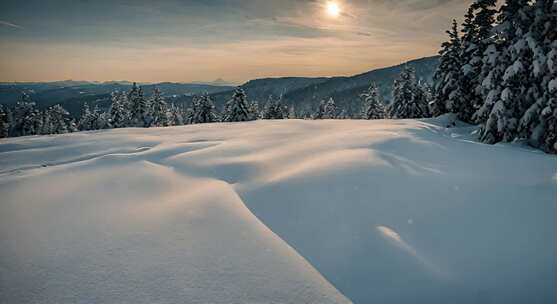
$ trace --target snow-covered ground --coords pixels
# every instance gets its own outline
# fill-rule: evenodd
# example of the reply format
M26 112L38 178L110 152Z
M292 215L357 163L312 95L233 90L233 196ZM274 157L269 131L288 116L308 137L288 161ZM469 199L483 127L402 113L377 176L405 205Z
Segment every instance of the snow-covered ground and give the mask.
M445 129L443 120L326 121L285 120L148 129L125 129L64 135L7 139L0 142L0 303L349 303L347 297L355 303L557 303L557 157L519 146L477 144L469 139L467 127Z

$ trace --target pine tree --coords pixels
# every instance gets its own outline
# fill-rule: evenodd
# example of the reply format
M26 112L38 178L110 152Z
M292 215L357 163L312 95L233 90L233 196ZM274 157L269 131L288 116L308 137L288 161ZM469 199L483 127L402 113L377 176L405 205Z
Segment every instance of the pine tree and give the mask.
M450 102L448 107L451 112L456 113L460 120L472 123L474 114L483 104L484 99L481 93L482 75L482 63L484 54L491 42L496 11L495 7L497 0L476 0L470 7L465 17L465 20L462 26L462 50L460 58L462 66L458 78L458 90L454 100Z
M150 105L148 100L144 96L142 88L137 87L136 83L133 83L132 89L128 95L128 100L130 104L131 110L131 127L149 127L152 121Z
M198 97L194 97L193 102L193 108L191 113L191 117L188 123L191 124L210 123L218 121L218 113L217 113L213 102L210 96L206 93Z
M83 107L81 115L78 123L78 127L80 131L94 130L93 129L93 123L95 118L94 118L93 114L90 109L88 103L85 103Z
M455 104L455 100L458 96L459 93L458 88L459 74L462 65L460 55L462 52L462 45L459 34L457 21L454 19L451 30L446 32L449 36L449 41L445 42L441 45L440 58L439 65L434 75L433 99L430 105L431 111L433 116L438 116L449 112L448 105Z
M498 81L488 96L484 105L475 116L481 120L484 114L493 103L487 122L481 127L480 140L486 143L495 143L501 141L512 141L518 137L519 122L523 114L535 103L535 99L532 95L530 73L533 54L528 46L526 34L532 23L531 8L527 0L508 0L501 8L498 18L497 32L499 39L499 47L502 51L498 57L491 73L497 73L502 81Z
M368 120L377 119L381 119L385 118L386 114L384 103L377 87L375 83L372 83L368 90L361 94L360 93L360 98L362 101L362 112L361 117Z
M155 88L153 94L151 101L152 111L152 125L156 127L161 127L169 125L168 112L168 108L165 99L161 95L161 91L157 88Z
M416 85L415 89L414 98L414 103L420 107L421 111L421 118L426 118L431 117L429 104L430 106L432 99L432 88L427 82L420 80Z
M234 93L231 99L226 103L225 110L223 114L223 122L231 122L250 121L256 119L255 113L251 113L250 105L247 100L247 97L245 93L241 88L237 88Z
M271 95L270 95L266 104L261 114L261 118L264 119L283 119L287 118L286 108L285 107L282 102L282 96L281 96L277 99L276 99Z
M252 116L253 120L261 119L260 118L260 107L258 101L252 101L253 102L250 102L249 110L250 108L250 113L252 113Z
M30 97L26 93L22 93L19 100L16 104L14 108L13 117L13 123L10 132L10 136L23 136L39 134L40 130L35 129L39 123L42 119L40 113L36 108L35 103L31 101Z
M392 101L388 108L388 117L398 119L415 118L420 118L429 117L429 102L424 91L423 87L416 82L414 69L406 65L395 81L393 86Z
M40 112L40 119L38 119L34 129L36 129L38 133L36 134L46 135L53 134L54 127L54 123L50 113L49 108L45 110Z
M48 134L63 134L68 133L68 123L69 119L68 117L69 113L60 105L58 104L50 107L46 110L47 115L50 121L48 128L49 129Z
M102 111L101 110L98 105L95 105L95 107L93 111L95 118L96 118L94 128L97 130L108 129L112 127L110 123L111 119L111 117L110 113Z
M336 103L332 97L331 96L325 105L323 116L323 119L336 119L338 116Z
M2 104L0 104L0 138L4 138L8 137L9 125L9 117L7 112L4 108Z
M550 0L537 0L534 5L532 17L533 21L526 35L529 49L533 52L531 73L530 74L531 82L529 94L535 101L524 114L521 119L519 127L521 138L527 138L532 146L541 148L548 152L557 153L557 148L554 143L556 135L554 114L556 104L554 99L557 92L557 34L555 30L557 26L557 6Z
M110 116L110 123L112 127L117 128L123 128L128 126L130 121L130 116L131 116L128 105L128 98L126 94L117 92L113 92L111 96L112 103L109 110Z
M180 108L174 104L172 103L169 107L169 115L168 113L169 121L169 125L174 126L179 126L184 125L185 121L186 121L187 113Z

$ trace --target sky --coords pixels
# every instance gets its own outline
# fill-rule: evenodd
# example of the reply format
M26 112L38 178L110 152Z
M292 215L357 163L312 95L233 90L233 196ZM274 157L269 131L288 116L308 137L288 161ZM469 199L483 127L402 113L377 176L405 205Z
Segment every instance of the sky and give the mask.
M334 76L351 75L421 57L435 55L453 18L460 20L471 0L172 0L16 0L1 0L0 5L0 82L17 81L92 80L98 81L125 80L144 82L177 82L210 81L220 78L232 83L240 83L254 78L292 76Z

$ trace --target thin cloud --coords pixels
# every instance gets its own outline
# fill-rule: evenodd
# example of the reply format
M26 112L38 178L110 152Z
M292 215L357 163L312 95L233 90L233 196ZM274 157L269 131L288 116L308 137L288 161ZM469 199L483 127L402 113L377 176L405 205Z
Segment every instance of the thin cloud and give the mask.
M20 29L24 28L16 24L9 22L1 20L0 21L0 25L2 26L4 26Z

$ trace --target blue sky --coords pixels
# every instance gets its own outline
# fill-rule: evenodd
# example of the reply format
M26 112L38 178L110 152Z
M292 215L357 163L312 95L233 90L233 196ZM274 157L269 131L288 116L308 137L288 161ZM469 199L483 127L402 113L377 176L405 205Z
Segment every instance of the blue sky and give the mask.
M470 1L435 0L333 0L341 9L341 14L335 17L326 13L329 0L282 0L278 1L252 0L216 0L194 1L190 0L128 1L117 0L75 1L21 1L3 0L0 5L0 81L42 81L66 79L95 80L177 81L182 82L221 78L238 83L256 77L349 75L419 57L434 55L452 18L460 18Z

